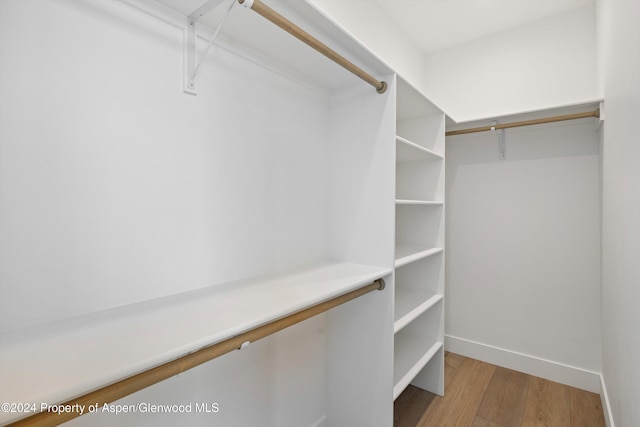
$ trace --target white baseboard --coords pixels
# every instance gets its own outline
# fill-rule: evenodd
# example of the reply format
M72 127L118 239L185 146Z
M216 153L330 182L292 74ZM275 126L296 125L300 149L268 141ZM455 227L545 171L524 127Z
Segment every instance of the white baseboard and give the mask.
M445 350L458 354L528 374L599 394L604 384L599 373L583 369L521 353L449 335L445 335ZM606 425L612 427L614 424Z
M605 383L604 378L601 373L600 378L600 385L601 383L600 396L602 405L605 421L607 427L615 427L613 416L609 399Z

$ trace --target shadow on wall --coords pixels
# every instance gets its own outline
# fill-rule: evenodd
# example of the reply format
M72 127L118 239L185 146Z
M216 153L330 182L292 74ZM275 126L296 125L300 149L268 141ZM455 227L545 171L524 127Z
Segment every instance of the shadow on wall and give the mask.
M469 164L513 162L564 157L592 156L599 155L598 136L599 131L592 119L580 119L569 123L540 125L508 129L504 130L506 145L506 160L499 160L499 134L495 131L484 132L446 137L446 159L455 156L456 164Z

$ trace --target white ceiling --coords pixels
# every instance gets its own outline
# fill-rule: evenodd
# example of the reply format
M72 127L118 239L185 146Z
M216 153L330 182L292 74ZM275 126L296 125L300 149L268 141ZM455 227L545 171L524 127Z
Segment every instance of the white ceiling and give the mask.
M594 3L594 0L336 0L340 1L359 1L363 3L376 3L401 31L407 36L424 52L429 52L469 41L473 39L519 26L531 22Z

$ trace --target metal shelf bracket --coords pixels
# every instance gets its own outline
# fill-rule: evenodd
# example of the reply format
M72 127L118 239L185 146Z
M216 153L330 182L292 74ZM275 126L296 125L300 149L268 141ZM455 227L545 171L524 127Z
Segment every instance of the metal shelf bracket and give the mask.
M198 61L197 54L197 41L198 37L197 28L198 21L207 13L222 3L225 0L208 0L203 5L191 14L187 16L187 26L184 32L183 40L184 40L183 50L184 54L183 91L188 94L197 95L197 84L196 80L198 71L209 51L216 37L230 13L233 7L236 3L236 0L232 0L230 5L225 15L219 24L210 40L202 56Z
M505 130L504 128L500 129L496 129L496 126L500 123L496 120L493 120L491 127L491 131L495 131L498 135L498 139L499 159L502 160L506 160L507 158L506 149Z

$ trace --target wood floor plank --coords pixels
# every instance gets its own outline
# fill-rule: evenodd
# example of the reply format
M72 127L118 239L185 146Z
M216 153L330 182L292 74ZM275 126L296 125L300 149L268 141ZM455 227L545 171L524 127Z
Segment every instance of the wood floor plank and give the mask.
M471 427L503 427L501 425L491 421L486 420L480 417L476 417Z
M520 427L522 423L523 415L528 392L530 377L526 374L505 368L497 366L479 408L477 414L481 419L491 422L503 427Z
M450 380L454 377L457 370L467 357L449 352L445 352L445 388Z
M570 389L571 409L571 427L605 427L605 422L600 396L597 394L571 387Z
M467 358L467 357L458 354L445 351L445 364L446 364L454 368L458 368Z
M394 427L416 427L425 412L436 396L435 394L426 391L414 386L409 385L401 395L394 401Z
M505 427L514 426L529 427L533 426L558 427L605 427L604 417L599 395L488 364L456 354L445 352L445 397L438 396L410 385L398 398L394 404L394 427ZM518 416L523 421L518 425Z
M570 387L561 384L536 377L532 377L530 381L528 394L523 418L522 427L570 427L570 414L571 410L570 395Z
M436 426L440 427L453 426L471 426L475 419L478 408L496 367L492 365L473 359L465 358L446 388L444 397L437 396L429 407L420 421L420 426L427 427Z

